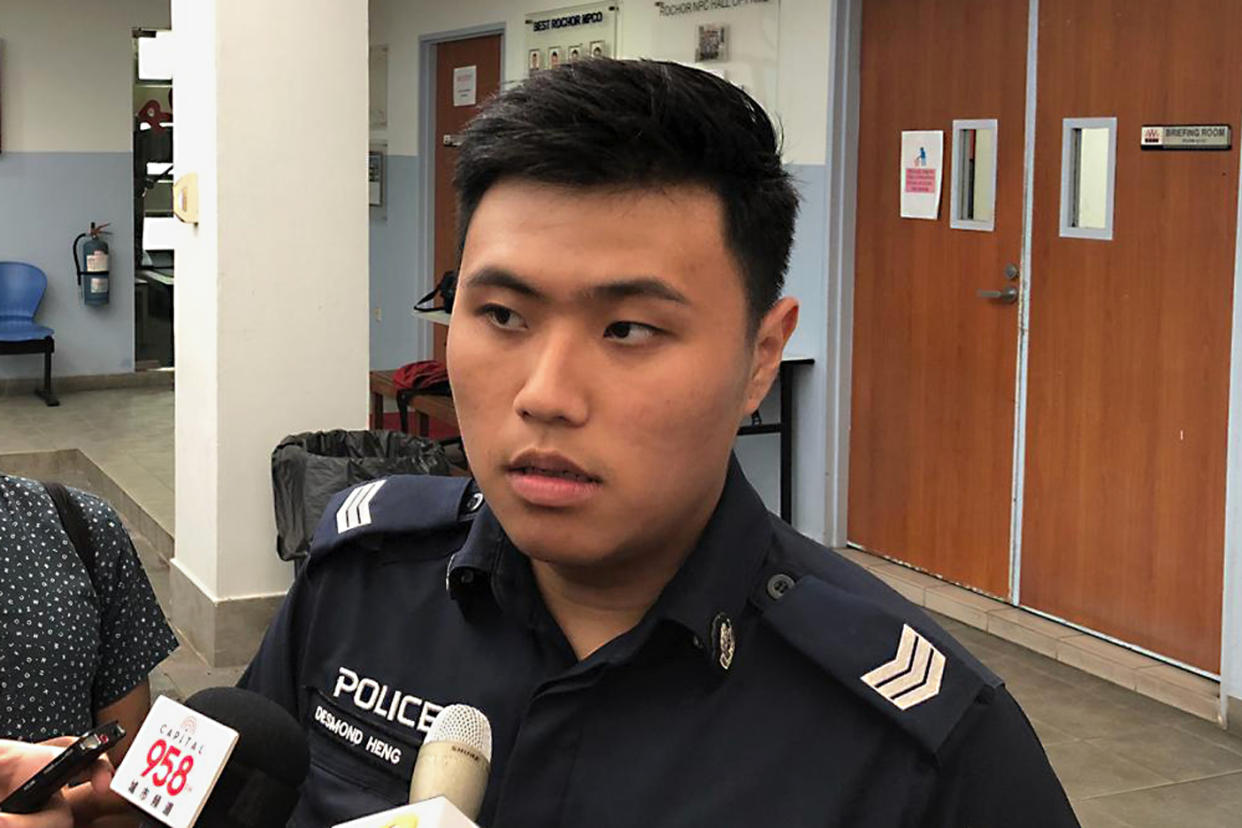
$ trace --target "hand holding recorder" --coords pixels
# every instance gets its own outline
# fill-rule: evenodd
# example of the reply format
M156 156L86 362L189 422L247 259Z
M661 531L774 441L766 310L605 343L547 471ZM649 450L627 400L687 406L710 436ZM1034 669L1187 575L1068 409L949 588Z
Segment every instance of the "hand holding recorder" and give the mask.
M6 797L0 805L0 828L73 828L74 817L61 789L68 784L88 782L94 792L106 796L112 776L112 768L106 757L94 752L87 740L90 734L68 748L45 745L35 745L0 739L0 796ZM39 801L30 798L31 790Z

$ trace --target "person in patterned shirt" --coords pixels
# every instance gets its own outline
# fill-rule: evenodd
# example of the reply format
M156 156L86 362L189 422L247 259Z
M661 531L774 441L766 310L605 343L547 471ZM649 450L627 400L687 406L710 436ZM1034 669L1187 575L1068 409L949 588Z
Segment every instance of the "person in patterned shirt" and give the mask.
M131 541L116 512L102 498L70 488L69 498L86 525L94 557L93 574L77 553L52 499L40 482L0 474L0 738L37 742L83 733L97 724L118 720L129 734L108 756L118 764L150 708L149 674L179 645L157 601ZM98 802L82 806L109 810Z

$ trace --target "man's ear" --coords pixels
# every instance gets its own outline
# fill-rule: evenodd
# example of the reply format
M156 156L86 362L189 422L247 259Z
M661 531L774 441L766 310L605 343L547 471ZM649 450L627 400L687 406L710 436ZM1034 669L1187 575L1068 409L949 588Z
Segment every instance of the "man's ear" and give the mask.
M783 297L763 317L755 334L750 372L747 381L743 410L739 416L746 416L757 409L767 394L778 372L785 346L796 327L799 314L799 302L791 297Z

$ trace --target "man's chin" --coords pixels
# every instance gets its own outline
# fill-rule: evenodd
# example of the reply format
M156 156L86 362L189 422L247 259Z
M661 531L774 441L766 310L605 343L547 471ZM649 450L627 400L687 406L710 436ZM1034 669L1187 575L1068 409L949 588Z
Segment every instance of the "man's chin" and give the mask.
M561 569L573 569L590 570L608 566L615 556L606 544L567 537L559 533L550 536L545 532L534 531L528 533L518 532L509 534L509 538L516 548L533 562Z

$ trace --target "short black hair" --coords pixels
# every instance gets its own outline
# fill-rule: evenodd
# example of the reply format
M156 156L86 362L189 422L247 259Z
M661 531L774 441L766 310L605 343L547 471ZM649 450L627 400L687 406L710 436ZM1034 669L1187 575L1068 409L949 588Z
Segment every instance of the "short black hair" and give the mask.
M488 189L501 179L518 178L565 186L639 188L687 184L705 187L719 196L724 208L726 241L743 274L751 333L780 296L788 266L798 206L798 194L781 161L778 133L762 107L742 89L707 72L670 62L589 58L543 71L490 99L463 132L455 175L459 214L459 246L463 246L472 216Z

